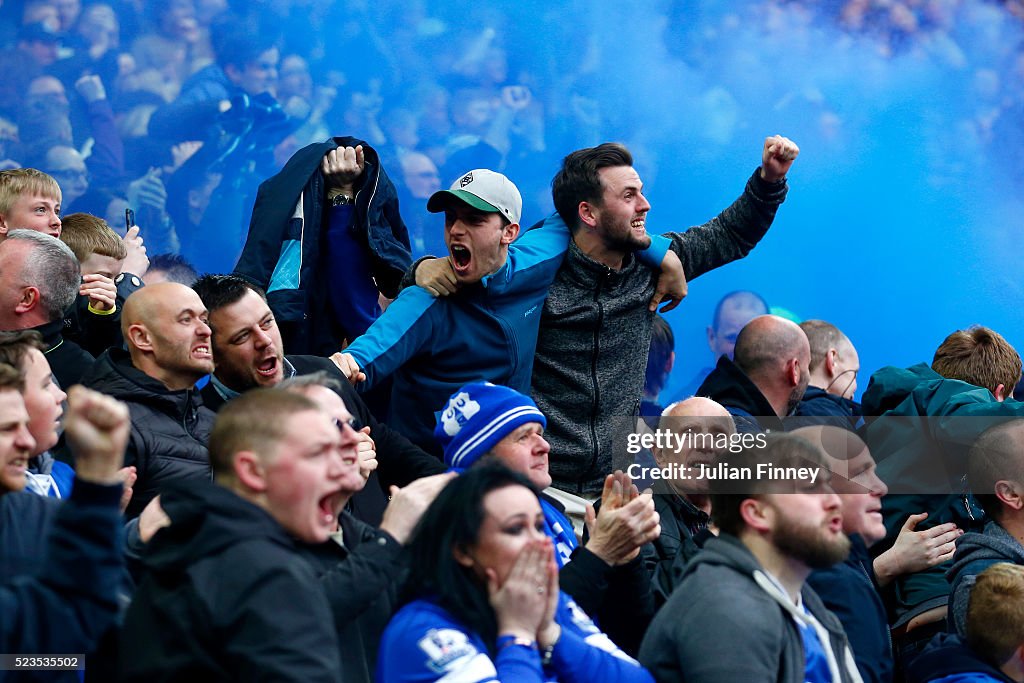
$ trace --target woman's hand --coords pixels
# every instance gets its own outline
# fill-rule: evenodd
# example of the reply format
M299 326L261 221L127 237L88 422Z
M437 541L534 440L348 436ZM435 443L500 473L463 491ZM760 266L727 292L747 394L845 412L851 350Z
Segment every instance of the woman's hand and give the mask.
M552 597L552 581L549 575L549 564L553 562L553 548L550 539L531 540L523 547L503 584L499 586L497 575L492 568L486 569L489 598L495 612L499 635L509 635L535 641L540 630L552 619L551 600L557 601L557 575L554 582L556 596Z

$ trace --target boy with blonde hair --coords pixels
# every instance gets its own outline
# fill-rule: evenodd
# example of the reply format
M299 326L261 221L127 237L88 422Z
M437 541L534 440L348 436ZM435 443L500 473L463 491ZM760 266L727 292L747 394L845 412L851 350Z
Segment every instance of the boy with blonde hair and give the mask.
M103 219L86 213L74 213L65 217L62 224L62 232L60 239L68 245L74 253L80 264L83 276L89 274L99 274L112 280L120 274L123 263L127 255L127 249L120 236L115 233Z
M79 262L83 278L78 305L68 311L65 317L65 336L77 342L95 356L111 346L120 346L123 342L120 330L120 310L128 296L144 285L140 276L149 265L140 238L138 247L129 250L127 240L117 235L103 219L86 213L74 213L64 217L60 238L71 250Z
M29 229L59 237L61 232L60 208L62 196L58 183L50 176L31 167L0 171L0 241L6 238L9 231L17 229Z

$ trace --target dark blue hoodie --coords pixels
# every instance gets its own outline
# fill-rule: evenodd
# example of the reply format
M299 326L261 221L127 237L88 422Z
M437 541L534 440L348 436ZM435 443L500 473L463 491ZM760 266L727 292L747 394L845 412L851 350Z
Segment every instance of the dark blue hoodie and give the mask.
M1015 683L1008 677L996 668L980 659L959 637L947 634L937 634L923 652L908 665L906 673L906 683Z

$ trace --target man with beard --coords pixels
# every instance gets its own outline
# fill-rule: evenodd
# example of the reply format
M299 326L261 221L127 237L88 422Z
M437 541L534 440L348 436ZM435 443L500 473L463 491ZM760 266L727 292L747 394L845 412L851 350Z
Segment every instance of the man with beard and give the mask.
M448 190L435 193L428 202L428 211L445 213L445 239L451 258L429 261L450 270L452 280L424 287L407 287L370 329L342 352L331 357L353 383L362 379L367 389L394 372L395 382L390 404L390 423L423 449L438 453L433 434L436 413L459 388L471 382L488 381L528 394L542 308L569 243L569 231L558 216L551 217L539 228L519 237L522 200L519 190L506 176L486 169L473 169L454 182ZM678 258L666 248L650 248L641 256L654 267L673 268L679 282L685 287ZM454 297L434 298L443 291L454 293Z
M795 467L821 467L814 483L810 479L772 480L753 478L717 482L710 496L721 536L708 540L702 552L688 565L681 583L651 624L638 657L659 682L684 680L688 683L770 681L801 683L807 681L855 682L860 680L843 628L805 581L812 570L830 566L846 558L850 544L844 532L840 498L831 490L822 452L801 438L785 434L765 435L762 447L754 446L729 457L729 465L757 470L758 463Z
M136 466L138 477L126 515L133 519L170 481L206 481L211 477L207 446L215 415L204 406L194 384L214 369L206 307L193 290L179 283L158 283L138 290L127 299L121 319L122 331L128 351L112 347L99 357L83 378L83 384L128 403L132 426L124 464Z
M787 192L786 176L800 150L791 140L778 136L765 139L760 166L752 175L740 197L715 218L701 226L656 237L646 233L646 217L651 207L629 150L615 142L575 151L566 156L552 183L552 199L558 214L544 223L561 220L573 237L543 306L531 380L531 394L548 419L552 451L551 472L555 487L570 494L564 500L573 516L582 509L578 496L590 498L600 495L605 475L611 471L616 421L610 418L638 415L655 311L665 289L677 300L686 294L686 283L672 284L650 267L668 250L670 262L675 256L690 280L748 254L768 230ZM449 271L442 290L453 291L461 282ZM417 283L432 288L422 272L417 271ZM655 251L657 259L644 256Z
M806 334L797 324L775 315L765 315L752 319L737 336L734 360L721 356L716 367L697 391L698 395L711 398L723 405L734 418L738 432L784 431L782 418L791 414L800 401L810 381L809 369L811 358L810 346Z

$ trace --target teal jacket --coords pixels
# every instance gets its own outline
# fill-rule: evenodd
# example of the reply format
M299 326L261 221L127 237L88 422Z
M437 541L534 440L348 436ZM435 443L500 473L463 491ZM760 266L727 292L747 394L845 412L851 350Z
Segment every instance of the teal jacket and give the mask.
M981 528L985 520L984 512L970 494L966 480L967 458L970 447L981 433L998 422L1024 416L1024 403L1011 400L999 403L989 390L957 380L946 379L922 363L905 369L886 366L872 375L862 405L867 421L864 436L878 465L878 474L889 487L889 494L883 500L883 514L887 532L886 540L872 550L884 550L892 544L909 515L924 512L930 516L916 528L925 529L938 524L953 522L966 531ZM948 567L947 563L923 572L899 578L894 584L890 606L897 626L919 613L948 603L949 585L944 575Z

